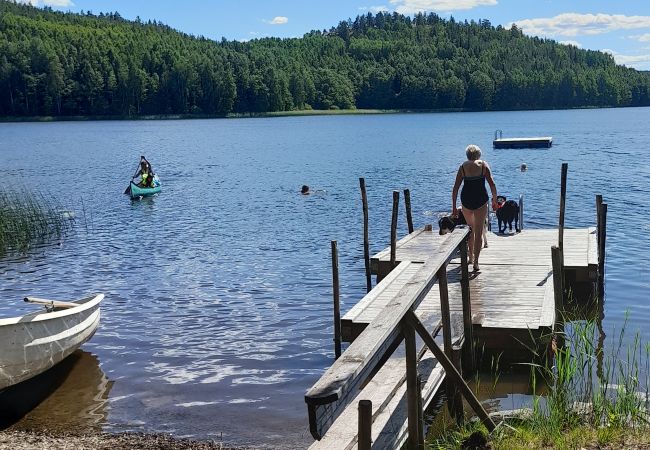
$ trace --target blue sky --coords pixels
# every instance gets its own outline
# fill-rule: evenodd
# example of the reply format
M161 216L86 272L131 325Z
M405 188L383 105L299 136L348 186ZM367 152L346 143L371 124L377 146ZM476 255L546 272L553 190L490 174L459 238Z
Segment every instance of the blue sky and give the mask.
M60 10L101 12L116 11L126 18L156 19L184 32L216 39L245 40L268 36L287 37L298 37L311 30L330 28L340 21L370 11L396 11L406 14L412 14L418 11L433 11L444 17L452 15L458 19L489 19L493 25L501 24L507 26L514 22L528 34L551 38L586 48L611 52L619 63L642 70L650 70L650 0L622 0L614 1L590 0L195 0L21 0L39 6L48 5Z

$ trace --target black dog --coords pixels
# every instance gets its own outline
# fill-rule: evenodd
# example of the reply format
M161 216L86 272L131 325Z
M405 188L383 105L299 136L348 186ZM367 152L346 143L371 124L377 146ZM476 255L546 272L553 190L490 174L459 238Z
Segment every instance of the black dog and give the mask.
M462 209L458 209L459 213L458 217L453 217L452 215L446 216L441 217L438 222L439 228L439 234L444 235L450 233L454 230L456 226L461 225L467 225L466 218L465 220ZM486 224L483 229L483 246L488 248L487 236L487 222Z
M518 204L512 200L506 200L506 197L502 196L497 196L497 202L499 206L495 213L498 220L498 225L499 233L504 233L507 225L510 231L512 231L512 222L515 221L515 230L518 234L520 231L518 222L519 220L519 213L520 209Z

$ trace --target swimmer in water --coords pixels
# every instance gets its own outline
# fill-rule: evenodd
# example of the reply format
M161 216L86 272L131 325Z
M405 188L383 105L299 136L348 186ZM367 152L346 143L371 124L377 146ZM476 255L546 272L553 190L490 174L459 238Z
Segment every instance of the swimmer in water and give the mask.
M527 171L527 165L526 163L522 163L520 167L520 171L523 172Z
M310 193L310 191L309 186L305 185L303 185L301 189L301 194L304 195L309 195Z

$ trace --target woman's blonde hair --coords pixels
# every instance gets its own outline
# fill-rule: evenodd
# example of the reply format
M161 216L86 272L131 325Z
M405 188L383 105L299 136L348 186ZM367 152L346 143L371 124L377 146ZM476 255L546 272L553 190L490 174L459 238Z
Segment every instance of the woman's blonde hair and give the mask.
M473 161L478 160L481 156L481 150L477 145L471 144L473 145L468 145L466 149L466 153L467 159Z

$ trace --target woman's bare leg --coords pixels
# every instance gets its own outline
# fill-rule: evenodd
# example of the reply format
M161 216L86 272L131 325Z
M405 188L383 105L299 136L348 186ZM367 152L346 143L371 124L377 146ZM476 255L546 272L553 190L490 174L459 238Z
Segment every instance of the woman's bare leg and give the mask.
M471 230L468 240L467 239L468 245L468 260L471 265L475 260L474 253L473 249L477 247L474 246L475 236L474 238L475 230L474 226L475 214L476 210L470 210L463 207L463 215L467 223Z
M475 249L474 256L474 269L478 271L479 265L479 257L482 247L482 241L483 229L485 224L485 220L488 213L488 207L487 203L481 207L472 211L473 219L473 239L474 237L473 248Z

